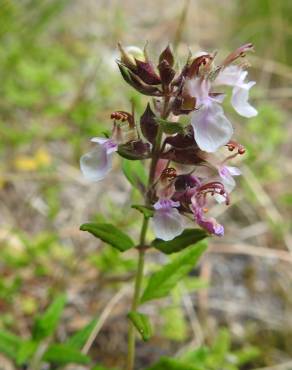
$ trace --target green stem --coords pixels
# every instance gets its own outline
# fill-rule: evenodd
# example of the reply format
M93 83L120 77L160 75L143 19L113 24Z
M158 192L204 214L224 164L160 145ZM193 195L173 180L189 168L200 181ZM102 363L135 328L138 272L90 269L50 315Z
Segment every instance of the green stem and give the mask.
M138 308L143 278L144 265L145 255L145 239L149 220L144 217L140 237L140 243L137 249L139 253L139 257L137 270L135 282L134 294L131 309L132 312L136 312ZM134 366L135 354L135 329L133 324L129 321L128 345L127 369L128 370L133 370Z
M148 227L149 219L144 216L143 223L141 229L139 244L137 248L139 255L138 265L135 279L135 283L134 294L131 309L132 312L137 312L138 307L140 298L143 279L145 252L146 248L145 243L146 235ZM162 137L163 133L161 128L159 128L156 139L155 143L152 150L152 160L150 166L149 175L148 190L145 199L146 204L149 204L149 192L152 188L155 177L155 172L157 164L159 157ZM133 324L129 321L128 342L128 354L127 359L126 370L134 370L135 354L135 328ZM168 110L169 96L168 91L166 89L164 99L164 105L163 110L161 114L161 118L166 119L168 115Z

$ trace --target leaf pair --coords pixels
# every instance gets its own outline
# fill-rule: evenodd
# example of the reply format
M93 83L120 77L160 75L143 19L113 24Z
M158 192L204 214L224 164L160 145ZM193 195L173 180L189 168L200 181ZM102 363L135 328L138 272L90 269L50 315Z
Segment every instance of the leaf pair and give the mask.
M86 223L80 226L80 230L87 231L101 240L122 252L126 251L134 247L135 245L134 241L126 234L112 224L106 223ZM153 247L166 254L176 253L202 240L207 237L206 232L200 229L185 229L182 234L170 241L164 241L160 239L155 239L151 244ZM136 209L144 215L144 217L148 218L152 217L154 211L148 207L140 205L134 205L131 207Z

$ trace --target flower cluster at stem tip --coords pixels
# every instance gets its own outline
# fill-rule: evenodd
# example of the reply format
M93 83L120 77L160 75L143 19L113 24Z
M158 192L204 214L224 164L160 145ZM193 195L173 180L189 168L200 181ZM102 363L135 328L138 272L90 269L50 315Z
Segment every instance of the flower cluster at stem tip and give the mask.
M150 170L150 183L147 189L141 189L146 196L146 206L153 210L152 224L156 237L165 240L170 240L181 234L185 227L187 218L191 218L194 222L209 233L219 236L224 235L224 227L213 218L207 215L209 202L230 204L230 194L235 186L234 177L240 175L240 170L228 164L237 156L245 153L244 147L232 139L233 133L233 126L224 113L222 106L225 94L221 89L225 87L231 88L231 104L238 114L248 118L257 115L257 111L248 101L250 88L254 85L254 81L247 81L247 71L248 63L244 60L246 53L253 50L253 44L245 44L227 56L218 66L215 62L217 53L200 52L194 55L190 55L182 68L178 68L170 45L160 54L157 68L149 58L146 49L142 50L136 47L124 48L119 44L121 55L117 63L123 78L129 85L142 94L152 97L152 105L148 104L138 122L133 112L117 111L110 114L113 121L112 133L110 137L97 137L90 139L94 144L94 149L81 157L80 164L85 178L91 181L98 181L104 178L111 170L114 153L131 160L151 159L153 174Z

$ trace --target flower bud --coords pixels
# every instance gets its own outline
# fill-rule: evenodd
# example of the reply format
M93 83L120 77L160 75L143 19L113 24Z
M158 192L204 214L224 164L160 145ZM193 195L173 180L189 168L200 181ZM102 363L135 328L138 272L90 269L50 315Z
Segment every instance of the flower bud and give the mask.
M119 62L117 62L119 68L122 76L125 81L131 86L141 93L145 95L152 96L162 96L162 92L156 87L150 85L146 83L136 74L129 68L128 68L123 64Z
M145 61L145 56L143 50L135 46L129 46L125 48L124 49L120 43L118 43L118 47L120 51L121 55L120 60L124 65L131 69L134 68L135 70L136 66L136 60L143 61Z
M169 45L161 52L159 59L159 63L163 62L161 61L166 61L170 67L173 67L174 63L174 57L171 49Z
M155 141L157 135L158 129L158 124L156 120L156 116L155 115L151 109L150 105L148 103L145 111L141 117L140 120L140 125L143 136L151 143L153 144Z

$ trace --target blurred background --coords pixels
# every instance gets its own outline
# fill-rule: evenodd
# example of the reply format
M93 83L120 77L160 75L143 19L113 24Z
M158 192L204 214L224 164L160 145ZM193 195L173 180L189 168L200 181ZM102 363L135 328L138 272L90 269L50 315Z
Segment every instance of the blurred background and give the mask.
M117 110L130 110L130 99L134 100L138 112L142 112L147 99L138 95L121 80L115 61L118 55L116 44L143 46L148 40L150 53L155 59L169 42L177 44L177 56L184 62L189 50L219 51L219 59L245 42L254 42L256 52L247 58L252 63L251 78L258 82L251 96L260 114L252 119L241 119L226 105L229 116L236 128L236 139L248 148L241 164L243 173L229 207L218 207L212 211L226 227L226 236L222 239L210 238L208 253L202 261L201 268L179 286L170 298L146 306L156 329L154 337L147 343L138 342L137 363L142 369L163 355L175 356L184 349L201 345L211 345L214 353L213 370L231 369L228 364L236 359L239 369L292 369L292 249L291 226L292 200L292 128L291 124L292 70L292 0L192 0L185 2L162 0L115 0L0 0L0 157L0 326L25 337L29 336L33 317L47 305L58 292L66 291L68 303L56 336L62 340L88 322L92 317L106 313L102 326L90 353L93 359L113 367L122 365L125 357L127 325L125 317L131 297L131 284L135 269L135 253L119 254L78 229L85 221L110 220L136 237L141 220L130 206L131 199L139 199L121 174L119 158L114 164L115 169L110 177L97 184L90 184L83 180L79 170L79 156L89 149L89 139L111 129L110 112ZM154 252L148 256L148 272L156 262L163 263L166 258ZM110 299L118 293L116 307L108 306ZM1 354L0 363L6 361Z

